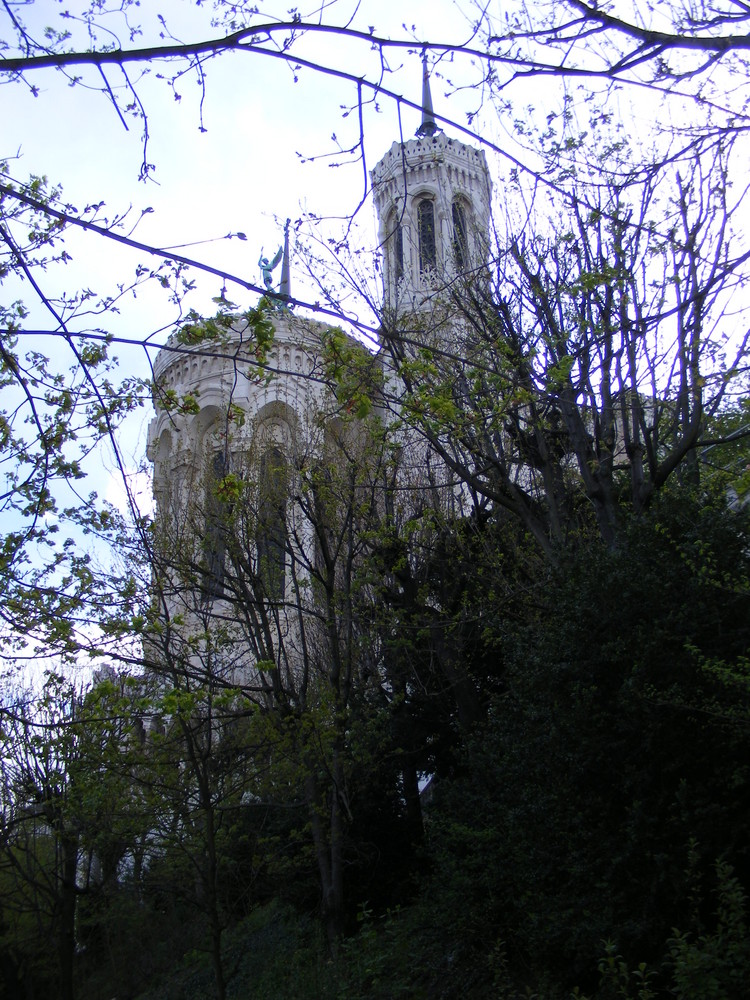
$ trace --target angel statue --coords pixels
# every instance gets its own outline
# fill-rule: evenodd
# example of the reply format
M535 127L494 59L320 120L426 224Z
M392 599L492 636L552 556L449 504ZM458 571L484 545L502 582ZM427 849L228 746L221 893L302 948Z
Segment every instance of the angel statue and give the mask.
M272 273L279 263L282 257L283 251L283 246L280 246L271 263L268 258L264 256L262 250L258 264L261 270L263 281L267 290L272 292L273 284Z

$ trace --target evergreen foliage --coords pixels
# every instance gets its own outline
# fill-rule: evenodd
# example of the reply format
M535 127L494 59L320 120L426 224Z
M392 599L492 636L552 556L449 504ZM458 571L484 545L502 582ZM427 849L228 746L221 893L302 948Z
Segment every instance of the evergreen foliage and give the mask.
M464 586L472 607L484 594L480 631L458 648L486 706L481 718L456 729L455 713L425 712L429 688L419 694L408 684L396 715L363 712L348 738L357 755L348 790L352 821L346 824L345 936L334 963L327 954L326 935L313 917L317 905L316 870L298 764L260 774L242 748L271 746L267 723L251 717L226 732L225 752L212 757L211 780L230 797L213 797L216 863L215 897L200 880L210 816L190 788L186 732L151 736L150 747L99 720L133 706L133 695L104 686L58 725L55 775L67 774L65 825L37 828L33 859L21 823L4 827L2 955L9 997L29 988L63 996L43 942L58 934L54 908L41 925L25 905L55 873L60 843L74 825L81 859L91 850L103 861L99 878L87 884L78 904L75 995L94 998L121 995L174 998L211 995L215 981L208 950L212 912L218 914L226 997L565 997L623 997L740 998L750 968L745 905L750 869L746 833L750 819L747 672L750 609L748 515L730 508L722 495L675 486L643 515L628 517L617 547L606 546L597 535L583 536L530 585L493 543L492 520L471 530L473 579ZM451 750L424 754L422 763L441 763L425 813L425 838L413 843L400 801L401 710L416 719L419 732ZM78 770L83 754L98 753L94 784ZM141 861L133 853L139 829L148 833ZM274 730L273 753L291 759ZM465 634L465 600L454 603ZM5 727L5 755L17 752ZM77 757L59 756L74 745Z

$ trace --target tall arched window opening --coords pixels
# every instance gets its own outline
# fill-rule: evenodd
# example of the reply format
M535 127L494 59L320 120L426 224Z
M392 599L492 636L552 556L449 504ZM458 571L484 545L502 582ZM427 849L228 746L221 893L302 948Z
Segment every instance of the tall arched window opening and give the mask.
M287 462L280 449L274 447L268 449L261 458L260 473L260 488L257 541L258 571L266 595L271 601L283 600L285 589L287 533L286 526L288 487Z
M393 279L396 284L403 278L404 272L404 252L403 229L401 223L401 215L397 210L391 213L388 225L388 239L389 251L391 256Z
M453 243L454 262L457 272L463 272L469 267L469 250L468 237L467 214L464 206L459 200L455 200L452 205Z
M220 598L224 592L225 557L226 543L225 535L227 513L225 504L220 498L217 486L227 473L227 463L223 449L214 453L210 463L206 488L205 515L205 527L203 543L204 581L205 594L209 598Z
M437 260L434 203L428 199L424 199L418 203L417 211L420 273L423 274L435 269Z

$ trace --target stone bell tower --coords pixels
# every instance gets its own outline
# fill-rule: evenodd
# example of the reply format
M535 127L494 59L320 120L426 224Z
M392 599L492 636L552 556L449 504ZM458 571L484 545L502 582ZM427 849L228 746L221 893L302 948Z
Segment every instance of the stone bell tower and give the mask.
M378 222L378 240L383 253L384 307L393 312L420 309L454 281L482 269L486 262L489 239L491 184L484 151L447 136L435 121L425 54L423 63L422 121L415 138L403 143L396 142L372 170L371 177Z

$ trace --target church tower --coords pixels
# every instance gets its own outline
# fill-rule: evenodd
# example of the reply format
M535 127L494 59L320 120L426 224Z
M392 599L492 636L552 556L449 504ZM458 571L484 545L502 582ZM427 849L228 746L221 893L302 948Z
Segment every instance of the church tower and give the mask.
M485 265L489 238L491 184L484 151L447 137L434 118L426 54L423 59L422 121L415 138L403 143L395 142L370 173L378 222L378 241L383 253L384 307L393 314L422 309L452 283Z

